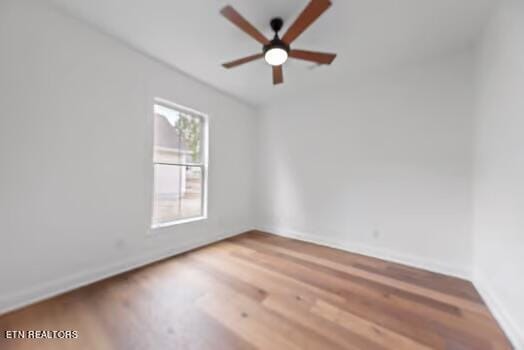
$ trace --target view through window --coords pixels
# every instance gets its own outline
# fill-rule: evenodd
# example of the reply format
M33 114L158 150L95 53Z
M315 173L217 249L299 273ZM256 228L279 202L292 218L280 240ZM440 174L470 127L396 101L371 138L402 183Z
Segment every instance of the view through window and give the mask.
M205 139L206 123L203 116L192 112L188 112L181 108L174 107L170 105L156 102L154 106L154 196L152 225L156 226L174 223L181 220L204 217L205 211L206 151Z

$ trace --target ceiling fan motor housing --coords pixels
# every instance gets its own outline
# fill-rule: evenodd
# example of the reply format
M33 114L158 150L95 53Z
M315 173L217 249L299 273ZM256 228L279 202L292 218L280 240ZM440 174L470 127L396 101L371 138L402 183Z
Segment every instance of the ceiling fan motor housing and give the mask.
M289 53L290 49L289 45L286 44L278 38L273 38L275 39L271 40L270 44L266 45L263 46L263 53L265 53L271 49L280 48L284 50Z

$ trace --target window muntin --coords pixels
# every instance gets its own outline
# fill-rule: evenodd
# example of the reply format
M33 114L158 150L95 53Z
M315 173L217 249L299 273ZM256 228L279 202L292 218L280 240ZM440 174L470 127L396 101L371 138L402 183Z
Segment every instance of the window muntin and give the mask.
M153 156L154 170L154 181L152 227L165 226L185 221L206 218L206 206L205 199L207 166L206 161L206 138L207 126L205 117L198 113L171 104L155 102L154 109L154 152Z

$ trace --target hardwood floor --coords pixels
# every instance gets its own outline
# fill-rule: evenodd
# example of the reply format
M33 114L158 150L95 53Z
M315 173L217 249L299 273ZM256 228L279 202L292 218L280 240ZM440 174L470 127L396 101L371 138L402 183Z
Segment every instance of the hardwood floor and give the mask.
M251 232L114 277L0 317L0 350L45 349L162 349L365 349L511 349L510 345L472 285L466 281L346 252L257 232ZM5 330L78 330L79 339L5 339Z

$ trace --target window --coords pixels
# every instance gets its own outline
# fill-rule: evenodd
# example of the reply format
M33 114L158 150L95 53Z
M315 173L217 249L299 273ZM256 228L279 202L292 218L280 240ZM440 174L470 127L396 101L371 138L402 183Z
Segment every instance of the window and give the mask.
M206 218L207 136L207 121L205 115L168 103L156 101L154 105L154 153L153 157L154 175L154 195L152 219L152 227L166 226L177 223Z

